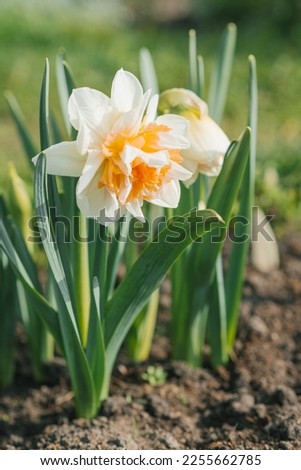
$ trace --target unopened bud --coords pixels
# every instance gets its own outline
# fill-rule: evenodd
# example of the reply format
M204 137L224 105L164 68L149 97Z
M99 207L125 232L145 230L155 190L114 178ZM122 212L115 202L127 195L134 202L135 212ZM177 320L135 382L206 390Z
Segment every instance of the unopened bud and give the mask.
M32 203L27 186L23 180L18 174L14 163L10 161L8 164L8 177L7 200L8 206L11 214L14 220L18 226L24 238L26 243L28 244L27 240L29 235L29 221L33 214Z

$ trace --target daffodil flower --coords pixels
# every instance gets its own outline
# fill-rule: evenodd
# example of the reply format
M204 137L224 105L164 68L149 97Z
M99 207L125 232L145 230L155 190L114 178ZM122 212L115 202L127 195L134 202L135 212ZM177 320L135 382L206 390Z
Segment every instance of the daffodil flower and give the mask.
M141 84L134 75L122 69L115 74L110 97L99 91L85 87L74 89L70 97L68 107L70 122L78 132L77 139L71 142L62 142L45 149L47 172L54 175L79 177L76 192L78 206L85 216L95 218L103 224L103 214L106 219L115 220L127 210L135 217L143 219L141 207L145 201L164 207L177 207L180 196L179 180L187 180L192 174L179 164L183 161L179 151L189 148L189 142L185 135L187 131L188 123L183 117L169 114L156 118L158 99L157 95L151 96L150 90L144 93ZM36 162L37 156L32 161Z
M223 131L208 114L208 105L194 93L189 90L181 88L173 88L164 92L160 95L159 108L159 112L163 114L168 113L174 113L184 117L189 121L188 136L190 143L190 147L181 152L184 159L183 166L187 169L192 172L192 177L184 183L188 186L195 181L199 173L211 176L217 176L221 169L225 153L230 143L229 139Z

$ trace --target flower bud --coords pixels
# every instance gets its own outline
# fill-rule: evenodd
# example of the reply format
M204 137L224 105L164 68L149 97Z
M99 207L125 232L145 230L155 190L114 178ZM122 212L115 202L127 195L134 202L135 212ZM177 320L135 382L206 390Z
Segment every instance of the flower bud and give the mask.
M192 172L192 177L184 182L188 186L195 181L199 173L211 176L217 176L221 169L223 162L224 156L230 143L229 139L223 131L208 114L208 105L194 93L189 90L181 88L173 88L164 92L160 95L159 106L159 112L163 114L169 113L178 114L187 119L189 123L188 132L188 139L190 142L190 147L181 151L181 154L184 159L181 165Z
M8 164L8 187L7 189L8 205L10 212L14 220L20 229L25 241L28 246L28 237L30 234L29 225L29 221L32 216L32 204L28 189L24 181L19 176L15 167L14 163L10 161Z

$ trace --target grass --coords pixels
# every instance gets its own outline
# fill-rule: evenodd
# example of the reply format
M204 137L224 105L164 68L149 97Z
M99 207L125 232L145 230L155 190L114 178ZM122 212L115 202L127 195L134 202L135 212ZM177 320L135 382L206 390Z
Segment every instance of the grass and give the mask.
M51 82L51 105L54 115L58 115L58 100L55 87L55 57L60 48L64 48L77 85L94 87L109 93L112 78L116 70L122 67L138 74L138 54L140 48L146 46L151 50L157 70L161 89L187 85L187 64L188 30L163 26L115 25L102 22L99 16L80 14L74 10L63 10L58 14L54 9L43 12L24 7L23 9L3 8L0 14L0 189L5 189L7 160L14 160L21 175L28 179L31 171L27 165L3 95L4 90L9 89L15 94L24 113L29 127L38 143L38 106L40 86L45 57L49 58L52 69ZM240 134L247 120L248 94L248 56L251 52L257 57L260 95L259 135L258 196L264 205L274 204L265 194L266 180L263 176L267 168L275 167L280 176L276 190L284 190L282 202L288 197L288 204L293 205L299 201L301 164L301 123L297 104L300 96L301 66L299 51L293 40L289 41L264 23L262 26L238 26L237 52L223 126L231 139ZM221 31L215 28L214 31L198 32L199 51L205 59L206 80L208 85L214 55ZM204 25L200 25L200 30L204 30ZM294 34L298 39L298 31Z

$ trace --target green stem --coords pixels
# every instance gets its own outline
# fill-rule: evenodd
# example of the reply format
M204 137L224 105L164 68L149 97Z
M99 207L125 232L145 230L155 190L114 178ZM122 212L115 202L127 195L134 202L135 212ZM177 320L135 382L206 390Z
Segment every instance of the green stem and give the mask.
M159 300L159 288L151 296L149 302L139 315L137 318L129 335L128 342L128 351L130 356L137 362L141 362L147 360L149 356L152 344L156 324Z
M82 400L77 400L75 396L75 408L77 417L89 420L94 418L97 416L100 406L101 402L94 402L94 401L90 403L86 401Z
M16 320L13 303L10 304L10 308L8 302L4 307L3 315L1 314L0 348L0 389L10 386L13 381L15 366L15 324Z
M188 250L179 257L171 269L172 301L171 333L172 353L174 359L187 361L187 355L188 343L191 343L190 314L191 314L190 271L187 271L187 266L189 266L190 251L194 248L189 246ZM186 188L183 184L181 190L181 197L178 208L173 211L174 215L186 213L193 208L197 206L199 198L200 188L199 178L190 188ZM187 342L187 337L189 338Z
M194 368L199 367L202 362L203 351L203 347L205 342L205 336L208 317L208 308L206 305L205 308L196 315L195 316L192 323L190 333L190 341L187 342L186 360L189 365Z
M73 271L75 290L75 295L77 315L77 321L81 339L84 348L86 345L88 332L90 301L90 293L89 270L89 256L87 239L88 241L88 235L87 220L81 214L79 217L79 231L77 240L74 240L74 273Z

